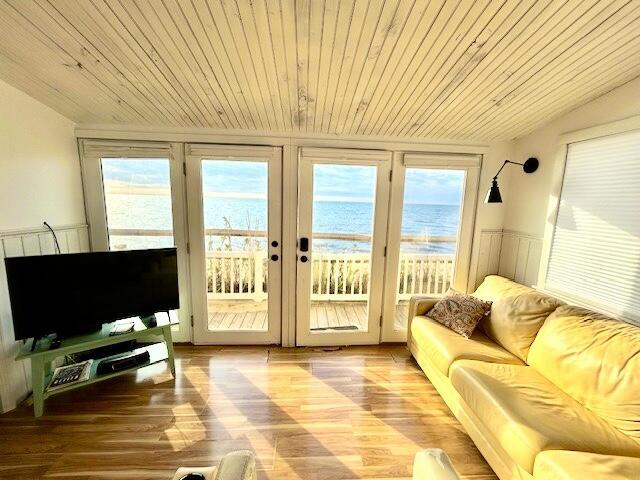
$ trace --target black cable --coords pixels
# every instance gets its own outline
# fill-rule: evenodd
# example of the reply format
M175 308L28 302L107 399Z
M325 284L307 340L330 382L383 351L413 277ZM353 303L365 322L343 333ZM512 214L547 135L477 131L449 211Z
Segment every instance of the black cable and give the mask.
M50 225L45 221L43 223L50 231L53 236L58 254L62 253L61 252L61 251L56 234Z

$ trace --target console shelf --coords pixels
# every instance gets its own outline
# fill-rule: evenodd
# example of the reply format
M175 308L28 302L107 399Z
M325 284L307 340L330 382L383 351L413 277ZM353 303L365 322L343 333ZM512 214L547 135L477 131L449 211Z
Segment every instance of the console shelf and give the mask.
M72 390L115 377L157 363L168 360L168 355L167 348L164 342L160 342L148 346L144 346L130 351L123 354L119 354L101 358L95 359L91 367L89 378L85 381L71 384L51 390L46 390L46 386L49 384L52 374L47 375L44 382L45 386L44 399L54 395ZM150 360L142 364L116 372L104 374L97 374L98 363L103 360L114 359L125 355L141 353L148 350L150 356Z
M115 377L163 361L167 361L175 378L174 354L171 333L171 327L178 322L165 313L157 313L156 318L156 326L148 327L139 319L129 319L134 321L134 327L133 331L118 335L110 336L114 323L104 324L100 331L91 334L67 338L63 340L58 348L50 349L50 343L41 340L32 352L33 342L27 342L17 355L16 360L30 359L32 371L34 413L37 418L43 414L44 406L44 400L54 395L72 390ZM47 387L51 378L51 362L59 357L128 341L141 339L154 342L150 345L140 347L132 351L96 359L92 364L89 378L85 381L72 384L54 390L46 391ZM145 350L149 352L150 357L149 361L131 368L112 373L102 374L97 373L98 363L102 360L115 358L132 353L140 353Z

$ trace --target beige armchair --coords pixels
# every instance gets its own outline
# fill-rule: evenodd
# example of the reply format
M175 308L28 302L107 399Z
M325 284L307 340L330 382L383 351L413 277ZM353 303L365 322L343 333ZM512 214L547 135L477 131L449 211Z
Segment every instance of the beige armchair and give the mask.
M179 480L191 473L197 473L203 475L205 480L256 480L256 467L254 453L247 451L235 451L224 456L217 467L183 467L178 469L174 475L173 480Z

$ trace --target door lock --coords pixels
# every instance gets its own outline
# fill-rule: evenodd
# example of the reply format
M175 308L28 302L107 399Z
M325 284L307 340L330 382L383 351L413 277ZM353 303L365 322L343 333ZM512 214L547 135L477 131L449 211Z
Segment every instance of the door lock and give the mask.
M276 254L272 254L274 255L270 255L272 256L270 257L272 261L277 261L279 258L280 257Z
M303 264L304 263L308 261L308 257L304 255L303 254L300 258L300 260Z
M307 252L309 248L309 241L307 237L301 237L300 240L299 244L299 248L301 252Z

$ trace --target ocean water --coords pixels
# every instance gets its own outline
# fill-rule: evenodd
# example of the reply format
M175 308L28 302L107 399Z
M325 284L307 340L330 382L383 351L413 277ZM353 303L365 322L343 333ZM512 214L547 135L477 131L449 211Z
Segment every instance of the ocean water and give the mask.
M455 236L458 228L460 210L458 205L405 204L402 216L402 235L423 236L425 241L415 242L402 242L401 250L408 253L450 253L455 251L455 243L429 243L428 236ZM146 229L172 229L171 201L168 195L130 194L107 194L106 201L109 228ZM267 230L267 205L265 199L212 196L205 196L204 203L205 228L229 228L241 230ZM358 201L314 201L313 233L372 234L374 204ZM267 239L261 238L208 236L206 240L208 249L218 250L263 248ZM313 239L313 251L340 252L370 252L370 243L365 241ZM111 236L111 248L143 248L169 246L173 243L171 237L133 237Z

